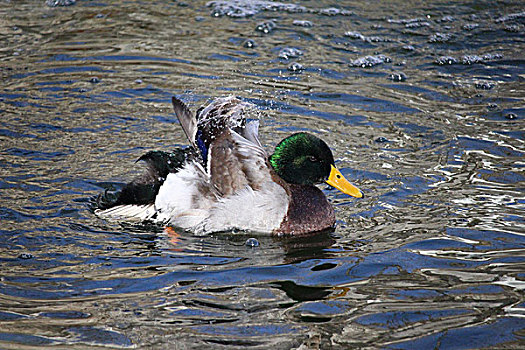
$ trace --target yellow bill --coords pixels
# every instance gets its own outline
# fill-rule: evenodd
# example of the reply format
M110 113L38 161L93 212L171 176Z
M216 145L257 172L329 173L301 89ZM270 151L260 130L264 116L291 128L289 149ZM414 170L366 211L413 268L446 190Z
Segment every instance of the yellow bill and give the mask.
M334 165L331 165L331 171L328 180L325 182L344 193L354 197L359 198L363 197L362 192L356 187L349 182Z

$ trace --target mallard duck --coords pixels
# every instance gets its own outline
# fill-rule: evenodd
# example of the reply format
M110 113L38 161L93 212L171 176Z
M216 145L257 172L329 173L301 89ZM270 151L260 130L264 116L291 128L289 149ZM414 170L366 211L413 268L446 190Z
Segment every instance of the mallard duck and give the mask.
M254 105L230 96L216 99L194 116L182 101L173 96L172 101L175 113L190 144L188 148L176 150L172 152L151 151L138 159L146 163L148 171L126 185L115 200L109 200L103 195L98 202L98 208L95 212L101 218L127 221L152 222L178 227L199 234L233 230L242 230L280 234L301 234L329 229L335 226L335 216L333 208L324 194L315 184L325 182L348 195L359 198L363 196L361 191L345 179L335 165L331 150L324 141L314 135L303 132L296 133L282 140L271 155L264 150L258 138L259 120L246 120L246 110Z

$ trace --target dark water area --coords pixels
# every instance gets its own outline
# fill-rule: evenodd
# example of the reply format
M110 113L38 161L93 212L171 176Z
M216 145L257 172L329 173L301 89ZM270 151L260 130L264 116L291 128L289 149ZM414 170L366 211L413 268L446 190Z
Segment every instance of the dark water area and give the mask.
M337 349L360 348L415 349L520 349L525 345L525 59L525 5L517 1L394 1L390 2L300 1L4 1L0 5L0 347L5 349L40 348L176 348ZM303 237L273 237L247 232L233 232L202 236L182 233L177 237L163 232L162 228L124 226L96 218L89 209L90 198L108 189L119 189L142 169L133 162L150 149L169 150L187 143L169 102L175 94L194 110L214 97L235 95L255 104L262 112L261 140L269 151L287 134L303 130L315 133L329 144L344 175L362 189L366 197L357 200L321 186L335 207L338 222L336 231ZM245 244L253 236L260 245Z

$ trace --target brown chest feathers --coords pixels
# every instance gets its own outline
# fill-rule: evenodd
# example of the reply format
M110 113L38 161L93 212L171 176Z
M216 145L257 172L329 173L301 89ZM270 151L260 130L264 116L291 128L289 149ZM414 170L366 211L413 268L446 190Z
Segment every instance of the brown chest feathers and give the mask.
M287 214L280 226L275 232L277 234L302 234L311 232L320 231L333 227L335 224L335 216L333 208L322 191L313 185L304 185L288 184L288 192L290 196L290 201Z

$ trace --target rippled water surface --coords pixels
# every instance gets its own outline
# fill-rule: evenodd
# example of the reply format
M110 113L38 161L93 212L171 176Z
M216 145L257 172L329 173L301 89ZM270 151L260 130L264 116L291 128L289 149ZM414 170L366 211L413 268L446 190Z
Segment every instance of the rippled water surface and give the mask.
M212 1L5 1L0 1L0 268L0 347L13 349L39 347L193 348L328 349L367 348L413 349L523 348L525 341L525 127L524 96L525 7L522 2L456 1ZM256 236L259 247L244 244L254 233L226 233L200 237L185 232L177 237L154 227L127 227L97 219L89 209L90 198L107 189L118 189L141 169L134 161L150 149L168 150L186 143L169 101L175 94L194 110L212 98L232 94L254 103L262 112L261 140L269 150L286 135L301 129L316 133L332 147L341 171L366 193L359 201L323 187L336 209L338 225L334 232L304 237Z

